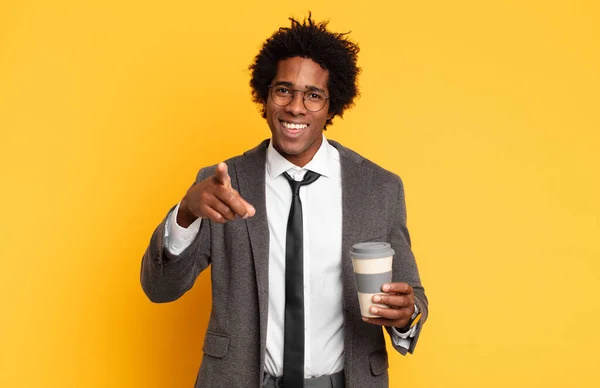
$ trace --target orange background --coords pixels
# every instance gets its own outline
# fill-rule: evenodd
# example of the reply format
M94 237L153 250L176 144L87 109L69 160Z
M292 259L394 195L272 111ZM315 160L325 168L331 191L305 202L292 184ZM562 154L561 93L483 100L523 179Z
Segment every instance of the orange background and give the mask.
M361 98L343 120L337 119L327 135L404 177L413 244L430 302L431 315L414 356L391 355L391 387L598 387L600 288L600 174L599 170L600 10L597 1L471 1L385 2L309 1L297 6L275 1L249 2L145 1L6 0L0 3L0 229L2 268L0 272L0 387L192 387L202 355L201 347L209 313L209 275L203 272L192 291L175 303L154 306L145 297L139 284L139 262L154 228L192 182L198 169L249 149L270 134L250 99L248 66L264 40L291 16L303 17L310 8L316 20L329 19L333 30L348 31L361 46Z

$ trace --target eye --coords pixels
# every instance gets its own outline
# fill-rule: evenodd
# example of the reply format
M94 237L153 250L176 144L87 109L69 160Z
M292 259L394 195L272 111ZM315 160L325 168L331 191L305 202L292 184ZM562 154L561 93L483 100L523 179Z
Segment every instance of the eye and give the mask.
M325 97L319 93L311 92L312 93L307 93L306 98L312 101L322 101Z
M276 94L284 96L291 95L292 93L291 89L284 87L280 87L282 86L275 88L275 92Z

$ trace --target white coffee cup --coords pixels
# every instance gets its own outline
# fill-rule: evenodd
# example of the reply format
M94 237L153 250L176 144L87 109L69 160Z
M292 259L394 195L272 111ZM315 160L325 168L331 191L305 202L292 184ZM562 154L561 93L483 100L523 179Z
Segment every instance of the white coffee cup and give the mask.
M371 306L387 307L389 306L373 303L372 299L374 295L381 294L386 294L381 291L382 284L391 282L392 278L392 264L394 252L389 243L381 242L366 242L353 245L352 249L350 253L354 270L356 287L358 292L359 303L362 316L374 318L379 317L370 312Z

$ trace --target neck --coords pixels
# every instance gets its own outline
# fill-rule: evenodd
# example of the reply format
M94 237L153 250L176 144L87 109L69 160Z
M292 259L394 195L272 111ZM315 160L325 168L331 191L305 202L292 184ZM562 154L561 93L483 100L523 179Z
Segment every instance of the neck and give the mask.
M289 154L282 150L275 142L273 145L276 150L287 160L294 165L302 168L311 161L320 148L323 142L323 138L324 137L320 136L305 150L297 154Z

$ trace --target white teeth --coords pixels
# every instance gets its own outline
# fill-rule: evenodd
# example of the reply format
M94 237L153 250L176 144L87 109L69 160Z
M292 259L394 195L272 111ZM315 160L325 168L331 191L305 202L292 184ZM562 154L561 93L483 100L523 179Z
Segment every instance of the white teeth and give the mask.
M297 130L306 128L309 125L305 124L295 124L286 122L282 122L282 123L286 128L291 129L297 129Z

